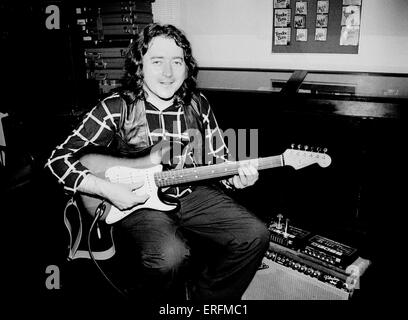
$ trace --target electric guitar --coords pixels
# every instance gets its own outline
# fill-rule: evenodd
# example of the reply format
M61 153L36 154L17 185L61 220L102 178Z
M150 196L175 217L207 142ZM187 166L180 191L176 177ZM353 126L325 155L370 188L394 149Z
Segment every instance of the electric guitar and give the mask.
M144 185L133 192L141 194L147 193L150 196L146 202L127 210L120 210L106 201L105 213L100 217L108 224L112 224L122 219L137 210L145 208L163 211L170 211L176 208L177 204L163 202L159 197L159 188L167 187L204 180L232 176L238 173L238 168L243 165L249 162L254 165L258 170L286 166L290 166L295 169L299 169L316 163L322 167L330 166L331 160L330 156L324 153L294 149L287 149L283 154L269 157L247 160L232 162L226 162L212 165L162 171L162 164L154 164L149 156L134 159L126 158L118 158L106 155L92 153L82 156L80 160L93 174L114 183L120 183L129 184L144 181ZM103 199L97 196L82 194L80 196L85 209L89 214L94 215L96 209Z

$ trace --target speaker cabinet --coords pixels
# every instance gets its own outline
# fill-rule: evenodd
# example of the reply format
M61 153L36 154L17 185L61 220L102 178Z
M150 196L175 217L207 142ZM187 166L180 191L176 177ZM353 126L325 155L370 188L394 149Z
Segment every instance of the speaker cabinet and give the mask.
M348 300L350 297L350 293L323 282L266 258L262 261L270 267L258 271L241 299L245 300Z

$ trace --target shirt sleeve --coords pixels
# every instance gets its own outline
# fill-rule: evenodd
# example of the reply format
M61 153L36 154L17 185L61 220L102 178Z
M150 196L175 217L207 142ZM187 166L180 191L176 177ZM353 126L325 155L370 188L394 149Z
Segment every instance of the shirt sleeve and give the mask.
M225 137L228 136L228 132L223 132L219 127L214 114L208 101L201 93L201 98L204 102L204 106L202 106L202 118L205 135L206 165L221 163L228 161L234 161L234 160L225 142ZM227 179L220 180L221 185L228 189L235 190L235 188L231 185ZM235 135L234 131L230 133ZM232 141L236 141L233 138Z
M202 94L201 99L204 103L201 109L202 113L202 120L205 136L205 143L206 165L220 163L231 160L231 155L225 142L225 137L228 132L223 132L219 127L214 114L208 101Z
M90 171L83 165L79 162L79 151L89 146L108 146L112 140L119 124L121 114L120 103L108 103L108 98L96 105L91 111L87 113L79 126L69 135L65 141L54 149L51 154L45 165L63 186L66 192L73 195L84 178Z

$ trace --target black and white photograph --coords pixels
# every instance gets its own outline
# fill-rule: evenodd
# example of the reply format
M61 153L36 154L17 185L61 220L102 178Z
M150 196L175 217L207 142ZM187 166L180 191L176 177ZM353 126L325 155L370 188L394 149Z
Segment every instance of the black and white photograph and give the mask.
M349 45L353 46L357 46L359 43L359 39L360 27L358 26L342 26L340 40L340 45L345 46Z
M291 23L291 9L275 9L274 12L274 26L277 27L289 27Z
M356 26L360 25L360 6L343 6L342 12L342 16L341 25L344 26Z
M307 39L308 29L296 29L296 41L307 41Z
M286 46L290 44L291 34L291 28L275 28L274 31L274 45L279 45Z
M305 1L296 1L295 8L295 14L303 15L307 15L307 2Z
M6 318L27 319L65 318L166 320L171 319L329 319L333 318L369 319L373 313L399 319L404 289L405 217L405 179L406 114L408 100L408 1L404 0L206 0L4 0L0 2L2 99L0 106L0 190L2 226L2 310Z
M295 29L296 28L305 28L306 26L306 16L304 15L295 15L294 20Z
M318 0L317 3L317 13L320 14L328 14L329 12L330 5L330 1L328 0Z
M285 8L289 8L291 3L291 0L273 0L274 4L274 8L281 8L279 9Z
M316 26L315 33L315 41L326 41L327 39L327 28L317 27Z
M326 14L317 14L316 19L316 27L328 27L328 15Z

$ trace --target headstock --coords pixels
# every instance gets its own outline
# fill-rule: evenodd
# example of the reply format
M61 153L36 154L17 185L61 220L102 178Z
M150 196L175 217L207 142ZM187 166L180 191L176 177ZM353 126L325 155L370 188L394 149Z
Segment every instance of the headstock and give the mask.
M325 153L328 151L325 147L322 151L321 148L317 148L315 152L313 148L310 148L310 152L308 146L305 146L302 151L301 145L297 145L298 149L295 149L292 143L292 149L287 149L282 155L284 160L284 164L291 166L295 169L300 169L305 167L316 163L322 167L328 167L331 163L331 157Z

